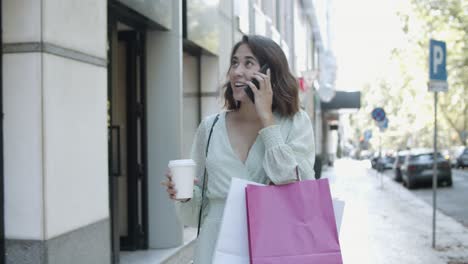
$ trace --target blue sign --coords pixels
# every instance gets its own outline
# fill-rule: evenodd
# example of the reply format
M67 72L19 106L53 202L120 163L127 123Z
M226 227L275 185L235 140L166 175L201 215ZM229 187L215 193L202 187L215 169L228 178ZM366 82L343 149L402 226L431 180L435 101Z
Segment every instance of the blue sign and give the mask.
M377 121L378 122L383 121L385 118L386 117L385 112L383 108L378 107L374 109L371 114L373 119Z
M364 133L364 137L365 141L369 141L372 137L372 130L366 130Z
M429 91L436 92L446 92L448 89L447 79L446 62L446 56L447 58L446 50L446 46L445 42L435 40L431 39L430 41L429 54L429 81L428 85Z
M382 129L387 129L388 127L388 122L389 122L388 118L386 118L382 121L378 122L378 127Z
M445 42L435 40L431 39L430 41L429 62L429 74L430 80L445 81L447 80L446 63L446 46Z

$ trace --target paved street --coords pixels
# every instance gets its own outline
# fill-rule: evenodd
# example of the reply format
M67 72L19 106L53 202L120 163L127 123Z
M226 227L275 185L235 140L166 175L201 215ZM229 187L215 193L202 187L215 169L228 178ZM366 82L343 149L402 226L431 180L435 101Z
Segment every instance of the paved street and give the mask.
M468 228L468 171L458 170L452 170L453 183L453 187L449 188L445 187L438 188L437 193L437 206L441 211L450 216L454 218L463 224ZM413 193L431 205L432 205L432 188L433 187L429 186L425 188L421 188L415 189Z
M398 263L411 264L468 263L468 228L441 212L437 212L437 225L436 250L432 249L432 207L402 186L387 177L382 177L371 169L368 161L359 161L344 159L336 162L334 167L324 171L324 176L331 179L333 196L345 200L346 203L340 239L343 253L344 263L371 263L394 264Z
M468 177L468 170L452 169L453 187L440 187L437 191L437 208L446 214L452 217L467 227L468 227ZM432 185L430 184L423 186L410 191L415 195L426 202L432 207L433 199ZM386 175L393 177L393 170L384 171Z

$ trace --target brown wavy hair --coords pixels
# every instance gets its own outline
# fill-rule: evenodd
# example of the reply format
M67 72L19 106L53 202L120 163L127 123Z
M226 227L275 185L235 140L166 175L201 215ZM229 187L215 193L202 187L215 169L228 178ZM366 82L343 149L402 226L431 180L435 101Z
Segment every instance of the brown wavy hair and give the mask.
M257 59L260 65L268 64L271 72L271 81L273 94L272 111L284 116L293 116L299 109L298 81L290 71L287 59L280 46L271 39L257 35L244 35L241 40L235 44L232 50L230 58L230 62L232 62L233 57L239 47L243 44L247 45ZM233 96L233 91L229 80L223 85L224 93L224 97L225 101L224 106L229 110L234 110L239 108L241 102L236 102ZM230 65L227 75L228 77L231 70L231 66Z

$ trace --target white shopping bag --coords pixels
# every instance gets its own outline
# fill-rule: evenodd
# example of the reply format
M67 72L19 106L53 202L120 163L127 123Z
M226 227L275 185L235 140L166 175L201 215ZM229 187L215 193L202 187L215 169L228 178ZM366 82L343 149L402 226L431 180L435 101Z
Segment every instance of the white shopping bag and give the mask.
M341 200L335 199L333 198L332 200L336 224L338 235L340 234L340 229L342 221L344 210L345 202Z
M232 178L229 192L225 207L216 247L213 257L213 264L250 264L248 239L245 188L248 184L259 185L263 185L257 183L237 178ZM339 233L344 209L344 201L337 200L333 199L334 210L338 233Z
M219 235L213 258L213 264L250 264L248 238L247 221L245 191L245 187L249 184L262 185L257 183L237 178L232 178L228 197L224 209L223 220L221 224Z

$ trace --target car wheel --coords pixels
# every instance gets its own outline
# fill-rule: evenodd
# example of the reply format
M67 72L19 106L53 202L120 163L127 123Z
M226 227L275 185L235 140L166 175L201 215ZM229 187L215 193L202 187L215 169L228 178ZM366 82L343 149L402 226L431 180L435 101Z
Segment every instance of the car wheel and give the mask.
M413 179L412 181L411 178L408 178L408 180L406 186L408 189L414 189L416 188L416 184Z
M402 180L402 178L401 171L398 169L395 170L395 175L394 180L398 182L401 182Z
M452 179L450 179L445 182L447 187L451 187L453 184Z

